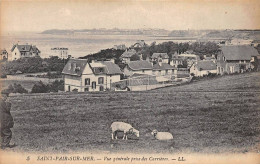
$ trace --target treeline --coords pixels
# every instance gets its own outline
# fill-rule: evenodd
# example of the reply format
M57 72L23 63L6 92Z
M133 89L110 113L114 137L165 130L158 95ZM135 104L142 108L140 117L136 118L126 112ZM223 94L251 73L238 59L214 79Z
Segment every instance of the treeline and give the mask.
M115 59L115 63L118 64L120 61L120 57L124 52L124 50L112 49L111 48L109 49L102 50L97 53L86 55L88 56L80 57L82 59L88 59L90 63L93 60L97 60L110 59L114 58Z
M31 93L48 93L53 92L64 91L64 81L62 80L55 80L55 81L49 84L45 84L41 81L35 83L30 92ZM23 85L14 83L13 85L11 84L9 85L7 89L2 90L2 92L9 93L21 93L21 94L25 93L29 93L28 90L21 86Z
M45 58L43 59L40 57L22 58L17 60L11 61L2 62L1 65L1 75L9 74L24 73L34 73L41 72L56 71L61 72L63 69L68 60L66 59L60 59L59 57L55 56L56 57Z
M175 43L171 41L167 42L164 42L160 44L153 43L149 46L140 51L144 56L142 57L147 58L145 57L150 56L154 53L167 53L171 60L172 55L176 52L180 54L185 52L190 51L195 54L200 56L201 58L202 59L204 55L209 56L210 56L213 54L217 54L220 48L219 47L216 43L212 42L203 43L197 42L191 44L187 43Z
M197 42L191 44L187 43L175 43L171 41L168 42L164 42L157 45L154 41L151 45L148 45L143 48L135 48L138 53L143 55L143 59L146 59L147 56L151 57L153 53L167 53L170 57L170 59L175 52L176 52L180 54L185 52L187 51L191 51L195 54L200 56L202 60L204 55L210 56L213 54L217 54L218 50L219 52L219 47L216 43L212 42L203 43ZM119 58L123 53L125 51L121 50L109 49L104 49L106 50L101 50L100 52L82 57L81 58L90 60L90 61L94 59L109 59L114 58L116 64L120 64L121 62ZM134 57L130 60L139 60L139 56L132 56Z
M84 59L88 59L89 63L90 62L93 60L102 60L113 59L111 58L115 59L115 64L118 64L121 69L124 68L125 64L122 63L120 59L120 56L126 51L117 49L110 49L112 48L108 49L102 50L97 53L91 54L88 55L83 57L79 57L79 58Z

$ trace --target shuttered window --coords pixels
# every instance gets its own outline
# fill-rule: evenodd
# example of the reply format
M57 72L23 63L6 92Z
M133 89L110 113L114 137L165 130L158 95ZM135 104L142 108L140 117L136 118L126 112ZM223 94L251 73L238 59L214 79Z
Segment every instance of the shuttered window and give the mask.
M85 85L90 85L90 78L86 78L85 81Z

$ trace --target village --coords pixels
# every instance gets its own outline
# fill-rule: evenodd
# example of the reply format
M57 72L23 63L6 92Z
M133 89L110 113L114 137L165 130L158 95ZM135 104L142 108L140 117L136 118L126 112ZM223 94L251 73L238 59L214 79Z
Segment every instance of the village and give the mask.
M144 49L150 46L143 40L140 40L128 48L124 45L115 45L113 50L120 50L122 53L116 63L116 57L104 58L95 58L89 60L87 56L83 58L73 58L70 54L69 56L68 48L51 48L52 53L51 57L57 57L62 60L63 60L64 64L61 74L64 81L64 92L86 92L109 91L143 91L155 89L163 87L178 85L190 82L193 78L197 78L229 74L243 73L258 70L258 62L260 59L259 53L255 47L254 49L255 43L241 42L231 43L220 42L216 45L220 48L213 54L198 55L191 50L181 52L177 50L173 53L157 52L145 54ZM14 44L9 55L7 50L1 50L1 60L10 62L33 57L40 57L41 51L34 45L24 44L26 45ZM16 76L23 73L19 70L15 72ZM41 65L45 65L43 60Z
M121 0L99 1L22 1L4 0L0 2L1 14L0 48L1 132L0 163L47 164L163 164L217 164L242 164L259 163L260 142L260 46L259 1L226 0L197 0L192 3L188 0L155 1L151 0L125 1Z

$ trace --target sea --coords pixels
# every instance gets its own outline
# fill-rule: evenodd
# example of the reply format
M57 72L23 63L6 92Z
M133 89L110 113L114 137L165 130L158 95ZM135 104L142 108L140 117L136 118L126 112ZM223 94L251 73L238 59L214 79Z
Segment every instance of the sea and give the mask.
M178 38L166 36L160 36L138 35L106 35L78 34L52 35L54 34L43 34L35 32L18 32L12 33L2 34L0 40L0 45L1 49L6 49L10 54L12 46L15 44L29 44L36 45L41 52L41 57L46 58L50 56L52 52L51 53L51 48L57 48L55 47L64 48L68 48L68 54L75 58L77 58L91 54L96 53L104 49L112 48L116 45L120 45L123 44L129 47L134 44L139 40L144 40L146 44L150 45L152 42L156 42L156 44L168 41L172 41L177 43L186 42L193 42L197 39L187 38Z

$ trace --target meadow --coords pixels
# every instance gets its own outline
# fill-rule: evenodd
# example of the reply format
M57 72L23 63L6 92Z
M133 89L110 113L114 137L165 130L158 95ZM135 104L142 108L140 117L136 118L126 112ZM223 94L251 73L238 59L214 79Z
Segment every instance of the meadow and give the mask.
M15 124L13 130L13 140L17 145L13 151L34 152L93 152L118 153L122 152L137 153L226 153L236 153L257 152L259 148L260 131L259 127L260 121L260 72L236 75L232 75L195 82L185 85L165 88L144 92L65 93L31 94L11 97L12 107L11 112L15 120ZM130 140L111 140L111 135L110 124L115 121L123 121L129 123L141 132L139 140L134 136L129 136ZM168 131L172 133L175 138L171 141L156 141L150 131L154 129L161 131Z

